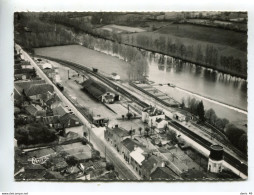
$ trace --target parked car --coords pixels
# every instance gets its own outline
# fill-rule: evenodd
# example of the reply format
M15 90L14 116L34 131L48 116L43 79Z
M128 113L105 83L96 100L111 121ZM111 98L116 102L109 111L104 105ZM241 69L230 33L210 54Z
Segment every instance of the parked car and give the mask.
M64 88L61 83L56 83L56 85L62 92L64 89Z

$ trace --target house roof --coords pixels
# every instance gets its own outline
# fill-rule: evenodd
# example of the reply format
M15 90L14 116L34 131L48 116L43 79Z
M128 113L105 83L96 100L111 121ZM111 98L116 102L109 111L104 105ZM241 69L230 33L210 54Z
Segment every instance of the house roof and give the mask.
M125 146L131 153L134 149L136 145L137 146L141 147L142 145L142 144L132 139L128 138L125 139L121 142L123 146Z
M44 63L42 66L43 69L52 69L52 65L48 63Z
M159 123L163 121L163 119L161 118L159 118L155 120L157 121L155 122Z
M156 156L153 155L151 156L142 163L142 164L144 168L145 169L149 171L153 171L151 170L160 162L162 161Z
M34 72L34 70L29 68L25 68L21 69L15 69L14 71L14 75L17 74L21 74L30 73Z
M60 103L60 105L54 108L52 108L54 116L55 115L57 115L62 116L70 112L66 109L68 108L66 108L62 105Z
M144 164L142 163L145 159L145 156L141 153L145 152L139 147L137 149L130 153L130 156L140 165Z
M59 123L60 121L59 120L59 116L47 116L42 118L42 122L46 125Z
M151 173L150 177L153 179L159 179L157 180L166 179L175 179L173 178L175 177L171 176L175 174L167 167L157 167L154 172Z
M16 81L14 84L15 89L19 91L18 92L22 93L24 88L25 91L26 90L32 85L36 84L40 84L45 83L45 80L33 80L31 81Z
M65 127L71 127L80 126L82 123L81 122L76 115L68 113L64 115L59 118L60 123Z
M124 137L129 136L129 132L124 129L120 127L115 127L109 130L114 134L118 135L120 137Z
M107 87L91 79L87 79L87 80L83 82L82 87L83 85L83 89L85 89L87 91L93 96L98 99L99 98L108 91Z
M45 179L65 179L65 177L64 176L59 173L61 172L51 171L47 171L44 176Z
M54 102L59 101L60 101L60 98L56 95L54 95L47 100L46 101L45 103L49 106L51 106Z
M25 110L30 114L33 115L37 115L38 110L39 111L42 111L42 108L38 105L30 104L32 105L30 105L26 107L25 106Z
M48 84L35 84L29 87L29 88L25 90L25 94L28 96L31 96L40 94L44 94L48 92L49 90L49 92L53 92L54 91L54 87L52 85Z
M108 100L113 99L114 99L114 96L112 95L105 95L104 98Z

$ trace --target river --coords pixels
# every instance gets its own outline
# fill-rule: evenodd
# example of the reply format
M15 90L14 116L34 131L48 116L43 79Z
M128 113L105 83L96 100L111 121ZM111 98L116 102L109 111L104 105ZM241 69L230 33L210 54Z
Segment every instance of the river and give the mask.
M150 51L145 53L147 59L149 68L148 75L149 80L154 81L156 85L156 87L168 94L180 102L183 97L186 101L189 96L198 99L202 99L205 107L205 109L213 108L218 116L221 117L226 118L231 121L247 121L247 81L227 75L205 68L191 64L179 62L179 61L169 57L158 54L152 54ZM67 60L91 67L95 67L104 72L111 74L112 72L116 72L120 75L122 79L127 80L128 78L128 64L124 61L103 53L89 49L79 45L70 45L68 46L63 46L40 48L35 49L36 54ZM177 87L173 88L164 85L158 85L161 84L166 84L168 83L173 83ZM105 53L112 54L111 52L103 51Z

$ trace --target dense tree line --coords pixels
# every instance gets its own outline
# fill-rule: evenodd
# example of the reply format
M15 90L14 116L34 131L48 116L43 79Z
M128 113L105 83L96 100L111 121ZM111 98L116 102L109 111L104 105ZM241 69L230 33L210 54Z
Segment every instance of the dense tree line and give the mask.
M204 122L205 121L212 125L223 132L224 132L227 137L232 144L233 145L239 149L244 153L247 153L247 134L241 129L232 124L226 119L217 117L215 111L211 108L207 110L204 110L203 102L201 101L196 100L195 98L191 98L189 97L187 101L187 106L189 111L193 114L199 117L200 120ZM186 104L184 100L183 100L181 104L181 107L185 107Z
M69 30L65 27L57 24L49 23L40 20L37 14L26 14L22 13L24 14L19 14L19 16L17 20L16 18L14 22L15 30L15 41L20 44L25 48L30 49L36 47L42 47L59 45L74 44L74 39L73 32Z
M241 129L232 124L228 124L225 128L225 132L231 143L243 152L247 154L247 149L248 151L247 144L247 134Z
M40 123L33 122L26 126L15 128L15 138L17 139L18 143L18 144L22 144L27 145L31 144L48 143L53 141L57 139L56 133L54 129L50 129L42 124Z
M193 43L183 42L183 40L178 38L172 38L162 35L153 36L145 34L139 34L135 35L128 35L124 40L122 37L122 41L128 44L135 45L140 47L146 49L154 51L185 60L202 65L204 65L227 72L243 76L247 76L247 65L243 64L242 60L232 55L221 54L219 48L215 46L211 43L207 44L200 43L198 42L194 44Z
M222 119L218 117L217 116L215 112L211 107L210 109L206 110L205 115L205 117L207 121L208 122L212 125L221 130L222 132L228 123L229 125L229 121L228 120L224 118Z

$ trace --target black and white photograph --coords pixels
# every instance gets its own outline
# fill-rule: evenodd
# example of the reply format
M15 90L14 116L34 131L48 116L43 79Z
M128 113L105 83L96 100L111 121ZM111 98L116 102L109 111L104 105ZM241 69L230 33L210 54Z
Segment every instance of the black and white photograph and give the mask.
M243 181L248 179L248 150L247 69L247 49L248 11L203 11L134 12L15 12L13 16L14 24L14 82L13 96L14 110L14 173L13 177L15 181L70 181L75 182L110 181L164 181L168 182L181 181Z

